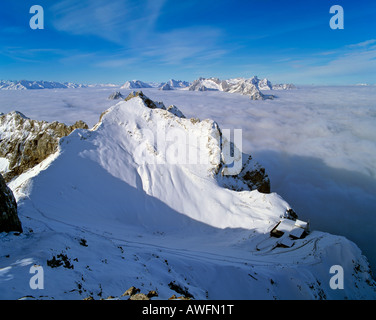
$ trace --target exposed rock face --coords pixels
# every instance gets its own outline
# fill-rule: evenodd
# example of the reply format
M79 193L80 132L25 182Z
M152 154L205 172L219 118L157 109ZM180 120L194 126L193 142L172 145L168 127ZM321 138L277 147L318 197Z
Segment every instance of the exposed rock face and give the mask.
M49 156L57 151L58 147L59 139L68 135L77 128L88 129L87 124L82 121L77 121L73 126L68 126L62 123L56 122L49 123L44 121L31 120L19 112L16 111L0 116L0 157L9 159L9 166L8 171L3 173L5 181L9 182L12 179L38 164Z
M159 296L157 292L153 290L151 291L147 294L140 293L140 289L137 288L133 286L127 290L122 296L122 297L129 296L129 300L150 300L150 298Z
M180 118L186 118L182 112L174 105L172 105L168 107L167 110L168 111L171 113L172 113L176 116Z
M12 192L7 186L1 174L0 175L0 232L8 232L13 231L22 232L22 226L17 214L17 204Z
M133 286L131 287L127 290L124 292L122 296L131 296L136 294L140 292L140 289L137 288Z
M267 194L271 192L270 180L263 167L259 163L253 164L252 162L252 158L250 155L244 164L241 172L238 176L251 190L256 189L262 193L267 193Z
M152 109L156 109L158 108L166 110L166 109L163 103L161 102L157 102L153 101L146 96L144 95L142 91L132 91L125 99L125 101L129 101L131 99L136 97L140 97L145 103L148 107Z
M264 168L259 163L254 161L250 155L249 156L242 154L243 158L247 159L243 163L242 169L239 174L231 176L226 176L218 177L219 180L222 181L222 185L227 188L236 191L258 190L261 193L269 194L271 191L271 187L270 180Z
M132 91L125 99L125 101L129 101L131 99L136 97L140 97L150 109L159 109L166 110L176 116L180 118L185 118L184 114L174 105L170 105L167 109L163 103L164 102L159 102L153 101L146 96L142 91L136 91L138 92ZM101 119L103 115L104 114L102 114Z
M141 293L137 293L137 294L130 296L129 300L150 300L149 296L148 298L147 295Z
M173 89L170 85L169 83L166 83L164 84L158 89L164 91L173 90Z
M125 97L118 91L116 92L115 92L108 97L109 100L113 100L124 99Z

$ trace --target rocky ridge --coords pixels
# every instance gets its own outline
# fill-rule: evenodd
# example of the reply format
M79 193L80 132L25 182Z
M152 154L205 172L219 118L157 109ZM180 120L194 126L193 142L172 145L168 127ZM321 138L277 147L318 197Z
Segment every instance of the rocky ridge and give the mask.
M28 118L20 112L14 111L0 116L0 158L6 158L9 162L7 170L2 173L6 182L8 182L21 174L27 170L32 168L57 151L60 138L68 135L77 128L88 129L87 124L82 121L78 121L74 124L70 126L56 121L51 123L44 121L33 120Z

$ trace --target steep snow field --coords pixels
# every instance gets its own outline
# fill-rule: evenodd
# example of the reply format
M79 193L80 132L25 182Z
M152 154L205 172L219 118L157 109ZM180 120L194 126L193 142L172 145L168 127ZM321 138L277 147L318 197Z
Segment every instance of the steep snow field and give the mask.
M260 101L251 101L245 97L241 97L218 92L203 92L201 96L184 92L147 92L151 98L178 105L186 116L196 116L202 119L209 118L217 121L222 128L243 128L243 151L251 154L266 168L271 180L271 189L281 195L298 213L301 218L311 221L313 228L346 236L357 244L369 258L374 270L376 270L376 239L374 235L376 228L376 135L376 86L363 87L351 86L349 87L303 87L296 90L280 91L261 91L278 97L274 100ZM178 102L174 94L179 95Z
M146 128L155 133L157 122L181 125L193 134L212 136L211 127L207 122L195 124L186 119L177 120L165 110L149 110L139 98L117 104L108 111L93 131L77 130L70 136L62 139L60 152L10 184L19 201L20 217L27 231L19 236L1 234L0 298L16 299L25 296L76 299L91 295L96 297L119 296L132 285L144 291L157 290L160 298L166 299L174 293L169 284L174 282L198 299L304 298L311 299L375 298L365 262L355 245L343 238L315 231L291 248L273 248L276 241L267 234L285 210L291 205L303 220L311 220L312 229L344 235L355 242L373 262L374 251L375 165L369 158L375 155L374 102L376 88L358 88L313 87L275 93L277 99L270 101L251 101L245 97L219 92L160 91L156 89L142 89L151 99L178 106L187 117L210 118L218 122L222 129L243 129L243 152L251 154L266 167L271 179L273 193L267 196L258 192L236 192L221 188L209 173L212 165L195 168L188 166L150 165L135 151L140 144L149 145L150 157L159 157L159 151L141 130ZM71 124L80 119L92 126L97 123L101 113L115 103L106 99L116 89L79 89L0 92L0 112L19 111L31 118L50 121L55 120ZM45 270L45 289L37 293L29 288L29 269L32 264L43 265ZM345 291L329 289L330 267L339 264L345 269ZM44 267L54 256L70 263L56 268ZM124 96L130 91L121 89Z

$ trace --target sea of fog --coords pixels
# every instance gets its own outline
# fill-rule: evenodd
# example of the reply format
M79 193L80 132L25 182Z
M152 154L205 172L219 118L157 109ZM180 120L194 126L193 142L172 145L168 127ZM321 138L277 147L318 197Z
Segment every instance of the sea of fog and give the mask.
M216 120L222 129L243 129L243 152L251 154L265 167L271 179L272 191L281 195L294 209L302 220L310 220L312 229L343 235L357 244L368 258L375 272L376 268L376 86L332 86L328 87L308 86L299 87L295 90L264 92L276 96L275 100L252 101L246 96L220 92L160 91L156 89L143 89L144 93L154 100L163 101L166 106L174 104L188 117L208 118ZM83 120L91 126L97 122L101 113L116 102L106 98L118 88L83 88L75 89L13 91L0 91L0 112L6 113L15 110L20 111L30 118L49 121L60 121L71 125L77 120ZM131 90L119 90L125 95Z

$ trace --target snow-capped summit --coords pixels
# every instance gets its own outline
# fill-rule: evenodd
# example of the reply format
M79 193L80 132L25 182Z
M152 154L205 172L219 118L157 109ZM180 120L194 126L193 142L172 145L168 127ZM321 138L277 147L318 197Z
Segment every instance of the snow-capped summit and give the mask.
M267 98L273 98L273 96L267 96L263 94L260 90L258 86L258 79L256 78L252 78L250 79L239 79L239 81L233 84L227 88L226 92L235 93L240 93L240 94L249 96L252 100L263 100Z
M152 86L146 83L139 80L131 80L131 81L124 82L126 83L119 89L133 89L148 88L152 88Z
M259 80L258 85L259 89L262 90L272 90L273 88L272 89L272 84L269 80L265 78L266 79Z
M217 78L206 78L200 77L200 78L196 80L190 85L189 90L192 91L225 91L221 86L222 81Z
M174 90L172 86L168 83L166 83L162 85L159 87L159 90L166 91L170 90Z
M170 79L170 80L165 83L161 83L159 86L159 88L165 87L166 85L172 89L179 89L186 88L190 86L190 83L186 81ZM165 90L167 89L163 89L161 90Z

